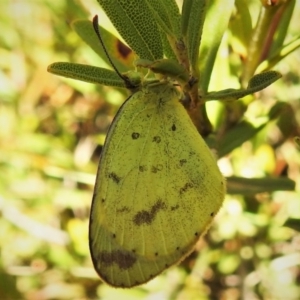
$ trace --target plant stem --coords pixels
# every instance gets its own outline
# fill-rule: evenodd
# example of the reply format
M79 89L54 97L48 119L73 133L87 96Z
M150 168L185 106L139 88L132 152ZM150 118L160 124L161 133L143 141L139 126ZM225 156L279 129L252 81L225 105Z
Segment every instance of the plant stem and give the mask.
M275 14L280 6L267 6L269 7L262 6L259 15L257 23L252 35L249 45L247 58L245 63L241 81L242 87L246 87L251 77L255 74L255 70L262 60L262 58L266 56L266 52L270 47L272 43L273 35L275 31L272 25L272 22Z

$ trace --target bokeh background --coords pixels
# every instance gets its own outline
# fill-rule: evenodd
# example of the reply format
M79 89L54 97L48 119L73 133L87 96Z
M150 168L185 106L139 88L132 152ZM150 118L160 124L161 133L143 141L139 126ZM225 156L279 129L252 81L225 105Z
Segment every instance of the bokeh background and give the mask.
M289 178L295 182L295 190L256 194L252 192L228 195L222 208L207 236L198 243L196 251L179 266L172 268L146 285L129 290L115 290L101 283L92 266L88 248L88 218L99 154L108 128L119 106L127 96L126 92L57 77L47 72L47 65L57 61L67 61L108 67L89 47L85 45L71 28L72 21L79 19L90 19L98 13L100 24L116 33L95 0L1 0L0 5L0 250L0 300L109 299L274 299L295 300L300 299L300 236L299 232L300 208L300 149L295 143L293 137L300 134L300 50L295 51L273 68L282 73L283 78L259 94L249 106L246 116L255 125L262 120L275 102L283 103L284 109L257 135L218 161L224 175L261 178L265 176ZM218 70L213 74L212 89L229 88L232 78L220 77L224 63L224 52L234 74L240 65L231 43L235 41L227 37L220 47ZM296 0L296 5L286 39L288 41L299 35L300 4ZM251 5L251 15L255 24L260 2L252 0Z

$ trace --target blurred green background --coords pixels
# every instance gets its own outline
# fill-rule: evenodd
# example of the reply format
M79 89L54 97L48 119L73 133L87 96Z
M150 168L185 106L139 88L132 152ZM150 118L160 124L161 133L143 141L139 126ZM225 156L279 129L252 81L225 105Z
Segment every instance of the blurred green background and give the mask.
M273 68L282 73L283 78L259 94L256 101L251 102L246 114L255 126L277 101L284 104L275 119L252 139L246 142L218 162L225 176L259 177L270 176L288 177L296 182L296 190L257 194L251 193L228 195L223 206L207 236L200 241L195 252L178 267L173 267L146 285L129 290L115 290L100 282L93 268L88 251L88 218L99 154L108 128L119 106L126 97L126 92L57 77L46 72L47 66L53 62L64 61L83 63L107 67L91 49L85 45L71 28L70 23L77 19L90 19L98 13L100 25L111 29L96 0L62 0L58 1L42 0L1 0L0 7L0 127L0 300L109 299L276 299L295 300L300 299L300 236L299 232L300 208L300 149L294 142L293 137L299 135L300 111L300 50L295 51ZM228 38L220 48L217 65L211 84L212 90L231 87L233 79L217 76L223 73L224 61L236 67L237 54L233 51L237 48L233 38ZM298 0L287 35L287 42L299 34L300 5ZM254 24L257 17L259 1L252 1L251 11ZM214 104L210 104L211 118L216 125L218 118L215 114ZM232 46L227 59L223 59L228 45Z

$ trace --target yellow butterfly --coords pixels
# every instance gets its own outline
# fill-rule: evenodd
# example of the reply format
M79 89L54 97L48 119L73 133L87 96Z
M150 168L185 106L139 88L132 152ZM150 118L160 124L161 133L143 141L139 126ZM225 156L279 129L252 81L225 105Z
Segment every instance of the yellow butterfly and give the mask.
M192 252L197 241L205 233L222 204L225 192L225 181L210 150L198 132L179 100L180 96L178 91L169 81L145 83L140 89L127 99L118 112L109 130L101 155L92 204L90 217L89 240L92 259L96 270L103 281L115 287L128 288L145 283L172 265L181 261Z

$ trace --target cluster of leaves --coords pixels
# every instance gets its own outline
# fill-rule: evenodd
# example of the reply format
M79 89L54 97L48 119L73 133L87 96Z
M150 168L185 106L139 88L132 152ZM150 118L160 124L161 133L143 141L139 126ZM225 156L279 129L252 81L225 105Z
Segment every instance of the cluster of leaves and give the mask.
M89 16L102 13L94 2L65 0L55 4L46 1L43 5L31 1L1 4L1 13L4 31L1 43L2 56L8 58L1 61L2 73L0 124L1 128L0 190L1 228L0 299L86 299L142 298L149 294L163 294L165 298L184 299L198 299L281 298L298 299L299 293L298 281L299 234L286 225L296 229L299 224L299 192L295 191L295 182L299 184L300 154L292 138L299 135L299 101L297 94L300 84L295 52L291 57L285 57L299 47L299 32L296 31L299 13L295 8L295 0L283 1L225 1L201 1L184 1L181 11L174 1L98 1L129 47L104 28L103 15L99 18L104 42L118 70L123 73L132 70L136 58L130 47L140 58L135 65L151 70L158 76L169 76L180 83L185 93L196 103L195 109L188 108L191 116L210 145L217 150L222 170L228 177L228 195L223 208L211 230L196 252L177 268L173 268L147 285L127 291L115 291L100 283L92 269L87 244L88 213L100 149L97 145L103 143L103 138L119 100L126 98L124 92L68 80L59 81L45 73L46 67L52 61L82 62L79 64L53 64L49 71L68 77L104 84L105 77L112 86L123 87L123 81L111 70L86 65L110 65L98 41ZM256 75L273 67L283 74L284 78L256 96L250 95L278 78L278 73L271 71L267 77ZM99 56L80 43L67 24L77 18L86 19L73 23L74 30ZM173 63L171 70L162 64L167 60ZM192 85L193 78L199 81Z
M177 80L186 96L191 102L187 108L200 133L207 135L212 130L205 111L202 106L204 101L217 99L225 101L235 100L258 91L280 78L280 74L274 71L262 73L251 78L246 89L228 89L211 93L206 93L216 57L217 50L228 24L232 9L228 9L222 15L222 20L218 19L223 25L218 24L218 30L213 35L213 39L209 36L202 33L206 12L211 12L218 4L201 0L197 1L183 1L182 11L180 15L178 4L173 0L168 1L147 1L143 2L137 1L131 1L130 5L125 1L109 2L103 1L99 2L123 38L134 51L139 58L133 63L138 67L144 67L154 72ZM89 82L121 87L126 87L126 83L120 75L107 69L98 67L71 63L55 63L49 66L48 71L63 76ZM103 50L99 52L99 38L94 27L97 26L98 18L95 18L94 23L87 21L79 21L74 23L74 29L86 43L92 47L103 59L108 59L107 55ZM116 38L100 27L100 32L104 32L104 44L110 46L116 42ZM120 60L116 60L119 67L128 71L132 68L132 56L130 60L126 59L119 65ZM114 51L109 56L117 55L121 54ZM199 54L201 58L201 65L199 68ZM206 23L212 24L207 17ZM230 4L233 8L234 1ZM122 45L122 50L127 46Z

